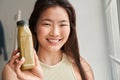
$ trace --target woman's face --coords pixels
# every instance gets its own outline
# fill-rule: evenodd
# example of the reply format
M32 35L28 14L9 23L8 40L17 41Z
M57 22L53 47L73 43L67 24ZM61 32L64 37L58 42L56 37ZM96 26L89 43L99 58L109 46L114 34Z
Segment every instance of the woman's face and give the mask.
M43 49L41 50L54 51L60 51L61 47L64 45L68 38L70 33L70 23L68 15L65 9L61 7L57 6L55 7L51 7L45 10L40 16L39 20L38 20L36 29L37 37L39 44L40 50Z

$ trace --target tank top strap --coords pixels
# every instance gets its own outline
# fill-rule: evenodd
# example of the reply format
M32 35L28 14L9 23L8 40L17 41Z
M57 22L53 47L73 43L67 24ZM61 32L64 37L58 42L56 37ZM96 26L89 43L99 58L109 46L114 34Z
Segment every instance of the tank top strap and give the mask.
M66 65L68 65L71 70L74 77L74 80L77 80L77 78L74 71L72 64L72 63L66 54L63 54L63 60Z

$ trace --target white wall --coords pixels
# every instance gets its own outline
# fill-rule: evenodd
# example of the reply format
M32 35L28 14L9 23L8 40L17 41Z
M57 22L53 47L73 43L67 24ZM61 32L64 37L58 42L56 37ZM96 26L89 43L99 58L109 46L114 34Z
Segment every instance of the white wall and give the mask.
M110 64L108 54L109 56L109 49L106 28L105 18L103 6L104 3L102 1L104 0L75 0L77 1L70 0L71 2L74 6L76 10L77 16L77 26L78 36L80 48L81 56L83 56L89 63L93 69L94 74L95 76L95 80L112 80L111 75L111 66ZM8 54L10 55L10 54L13 49L15 41L14 40L14 36L16 24L14 20L14 17L17 12L18 9L20 9L23 11L22 18L24 19L28 19L32 10L33 6L35 0L29 0L29 3L28 0L0 0L0 19L3 23L3 27L4 26L7 49ZM2 55L0 55L0 64L5 64L7 62L2 62L3 60ZM1 65L0 66L0 72L3 66Z

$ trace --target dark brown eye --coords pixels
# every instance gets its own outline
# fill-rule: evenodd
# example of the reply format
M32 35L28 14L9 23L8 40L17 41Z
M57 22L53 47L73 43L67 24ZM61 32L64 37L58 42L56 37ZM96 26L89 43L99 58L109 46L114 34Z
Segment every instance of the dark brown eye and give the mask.
M51 25L46 23L45 23L42 25Z
M63 27L64 26L69 26L66 24L62 24L59 26Z
M42 23L42 26L47 26L47 27L52 25L49 23Z

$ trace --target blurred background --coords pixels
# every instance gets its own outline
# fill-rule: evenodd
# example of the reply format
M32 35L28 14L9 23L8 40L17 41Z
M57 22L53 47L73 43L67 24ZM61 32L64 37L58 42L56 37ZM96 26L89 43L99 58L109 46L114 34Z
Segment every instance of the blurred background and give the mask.
M120 29L119 25L120 15L120 4L119 0L69 0L73 5L76 11L77 17L77 33L79 41L80 51L80 55L84 57L91 66L93 70L95 78L95 80L120 80L120 77L117 75L120 75ZM16 29L17 31L16 22L16 17L18 10L21 10L22 12L22 19L26 19L28 20L33 9L34 4L36 0L0 0L0 79L1 77L1 73L4 66L7 62L9 59L12 52L16 47Z

